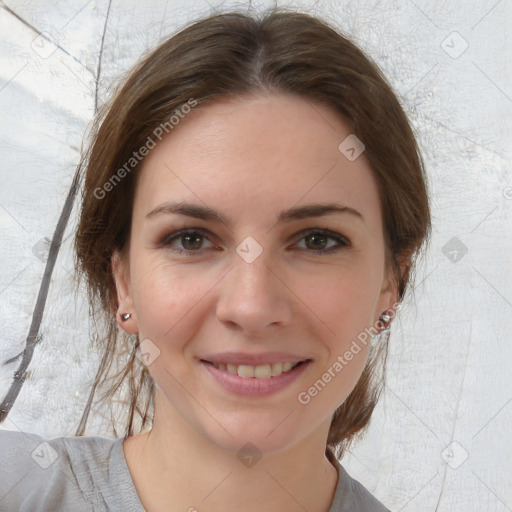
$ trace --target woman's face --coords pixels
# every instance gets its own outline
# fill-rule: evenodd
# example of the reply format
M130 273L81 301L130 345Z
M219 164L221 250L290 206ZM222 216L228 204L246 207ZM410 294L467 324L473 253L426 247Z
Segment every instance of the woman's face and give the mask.
M122 326L126 331L139 333L149 370L157 385L160 406L183 427L222 447L237 451L249 441L263 452L273 452L314 438L325 443L333 412L344 401L359 379L368 355L369 343L361 342L363 331L375 325L381 313L392 306L396 297L394 282L385 276L385 247L377 186L365 155L338 147L352 131L331 109L292 95L271 94L217 101L193 111L145 157L136 188L128 259L115 269L121 313L131 312L133 317ZM283 373L290 365L302 361L299 366ZM324 205L336 206L339 210L326 209Z

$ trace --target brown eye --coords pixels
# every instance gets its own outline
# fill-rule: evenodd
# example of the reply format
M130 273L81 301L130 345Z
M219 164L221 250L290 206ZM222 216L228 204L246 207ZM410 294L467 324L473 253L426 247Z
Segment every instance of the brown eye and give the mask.
M203 241L203 236L194 232L195 233L181 235L182 244L185 250L195 250L200 249Z
M338 233L323 229L315 229L300 233L304 236L300 239L305 241L305 248L300 247L301 250L308 250L316 255L324 255L329 254L351 247L350 241L345 237Z
M167 235L160 243L159 245L167 248L173 252L180 254L191 255L198 255L202 253L204 248L203 245L206 239L208 240L207 236L198 229L190 229L188 230L184 230ZM215 247L210 241L211 247ZM178 247L178 243L182 248Z
M320 234L312 234L305 237L307 247L311 249L316 250L320 249L324 249L328 242L328 237L324 235Z

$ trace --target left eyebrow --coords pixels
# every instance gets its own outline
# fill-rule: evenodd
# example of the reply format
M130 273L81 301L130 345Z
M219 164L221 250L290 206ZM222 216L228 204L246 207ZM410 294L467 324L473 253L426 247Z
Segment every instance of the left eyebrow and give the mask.
M306 205L294 207L281 211L278 217L277 223L288 222L305 218L318 217L336 213L348 213L364 222L364 217L360 212L353 208L333 203L314 203ZM161 214L174 214L187 216L207 221L215 221L230 226L229 221L218 211L206 206L195 204L182 202L176 203L167 202L158 206L149 212L146 216L147 220Z

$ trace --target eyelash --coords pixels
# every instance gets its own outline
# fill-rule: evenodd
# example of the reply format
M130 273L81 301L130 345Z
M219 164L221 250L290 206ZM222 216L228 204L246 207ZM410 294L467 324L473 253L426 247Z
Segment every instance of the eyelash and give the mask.
M312 249L301 249L309 252L316 256L329 255L350 247L351 247L350 241L345 237L335 232L326 229L312 228L299 233L300 236L299 241L311 235L320 235L335 241L339 244L327 249L316 250ZM208 240L207 234L202 228L190 228L167 235L160 241L159 246L164 246L169 248L172 252L188 256L194 256L202 253L202 249L194 251L181 249L171 246L171 244L174 240L179 239L188 234L197 234Z

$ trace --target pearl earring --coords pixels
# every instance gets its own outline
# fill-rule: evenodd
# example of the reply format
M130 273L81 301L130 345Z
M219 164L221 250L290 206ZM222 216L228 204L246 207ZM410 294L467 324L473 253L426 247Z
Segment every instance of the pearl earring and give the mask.
M131 313L121 314L122 321L126 321L132 316Z
M390 321L391 317L391 316L385 312L380 316L379 320L383 322L384 323L388 323Z

